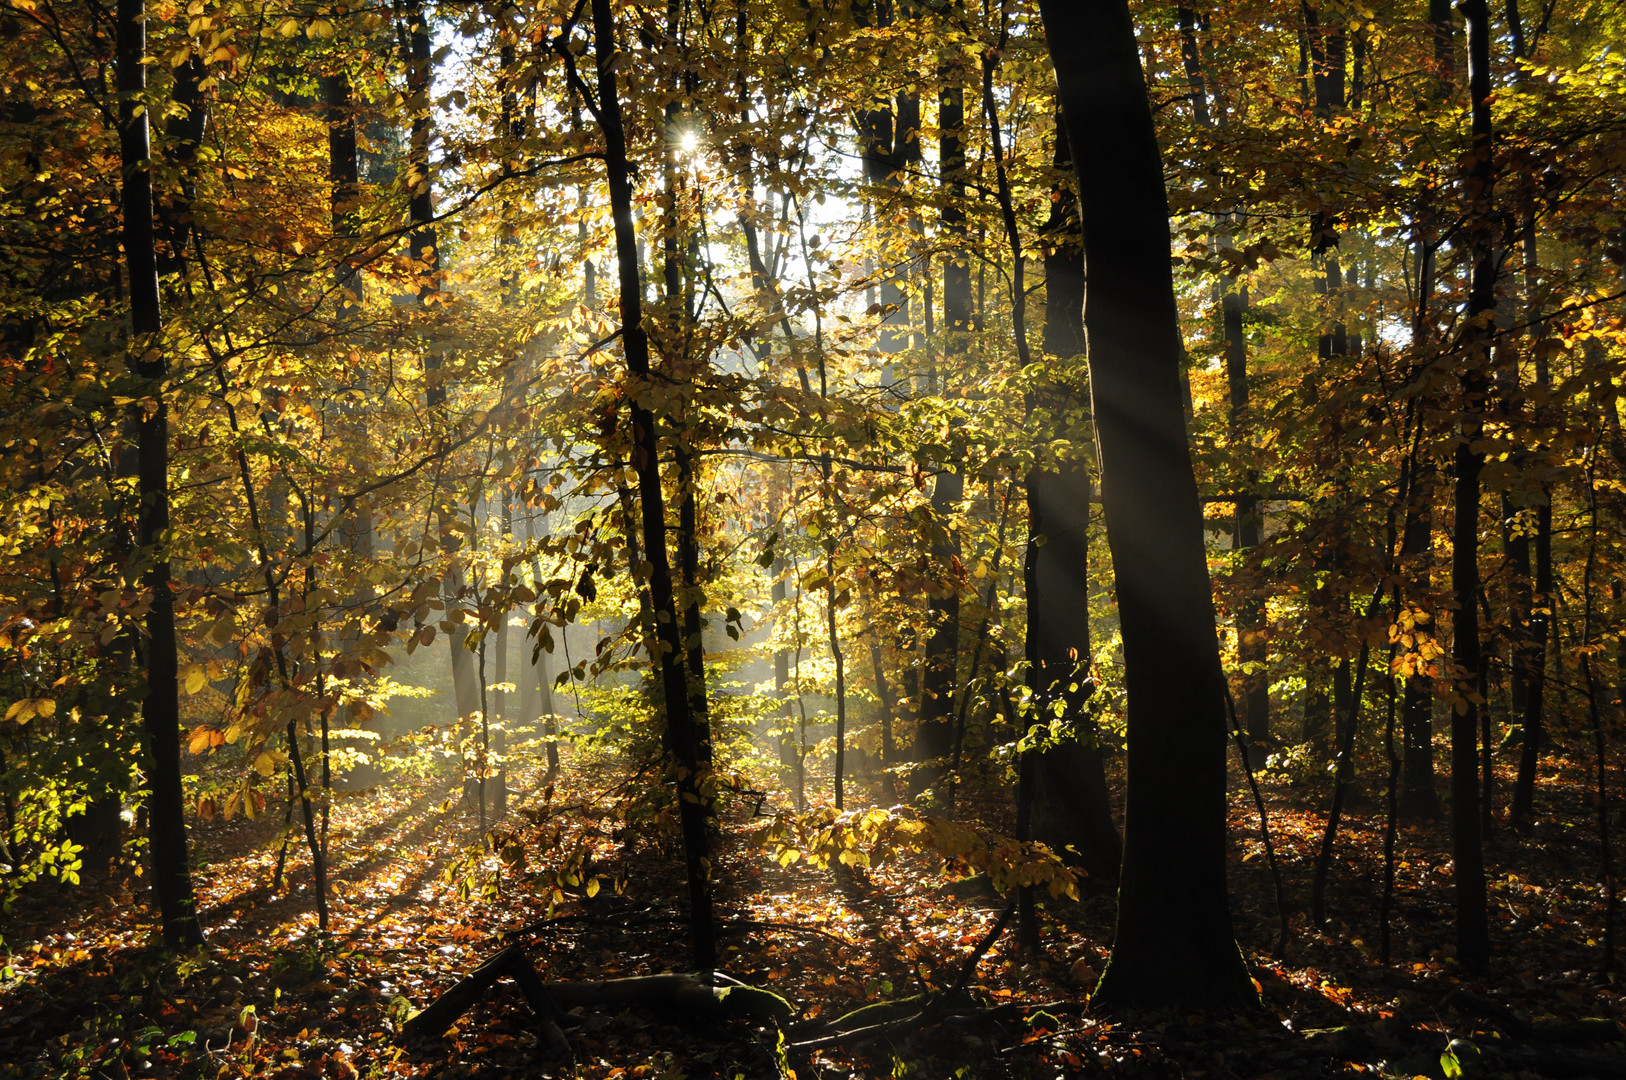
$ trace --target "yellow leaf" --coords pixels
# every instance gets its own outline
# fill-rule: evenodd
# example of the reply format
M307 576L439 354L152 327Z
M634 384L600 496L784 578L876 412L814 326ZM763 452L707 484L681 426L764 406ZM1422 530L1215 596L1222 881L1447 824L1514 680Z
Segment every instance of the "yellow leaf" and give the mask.
M184 676L186 694L196 694L203 688L207 680L206 671L203 665L199 664L187 665Z

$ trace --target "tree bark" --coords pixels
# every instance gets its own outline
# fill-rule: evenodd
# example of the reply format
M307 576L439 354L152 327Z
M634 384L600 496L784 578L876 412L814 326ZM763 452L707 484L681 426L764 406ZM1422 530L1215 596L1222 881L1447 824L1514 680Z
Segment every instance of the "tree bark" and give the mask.
M1230 927L1225 869L1226 727L1223 684L1197 488L1187 443L1180 385L1183 352L1170 263L1169 217L1160 156L1126 0L1041 0L1040 6L1078 179L1090 280L1084 315L1109 545L1113 557L1124 647L1128 714L1128 787L1118 919L1113 953L1094 998L1104 1008L1141 1007L1221 1008L1258 1003Z
M116 77L120 100L120 144L122 175L122 231L131 311L130 369L144 384L144 401L136 405L138 493L137 555L148 596L144 650L147 685L142 712L150 796L148 801L154 886L165 945L171 948L194 947L203 942L190 873L180 762L178 655L166 534L170 526L168 474L168 414L164 396L168 371L157 269L149 119L146 100L145 0L119 0L116 13Z

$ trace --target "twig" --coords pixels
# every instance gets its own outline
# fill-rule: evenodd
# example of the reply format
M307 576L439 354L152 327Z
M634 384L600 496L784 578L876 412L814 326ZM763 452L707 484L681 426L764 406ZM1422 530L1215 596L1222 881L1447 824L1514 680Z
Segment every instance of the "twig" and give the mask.
M1259 814L1261 834L1269 868L1272 875L1280 925L1277 949L1279 957L1285 958L1290 934L1289 915L1282 878L1269 832L1267 810L1249 760L1246 740L1238 720L1233 697L1228 684L1225 684L1225 697L1231 722L1233 739L1239 751L1242 766Z
M949 994L950 999L959 998L983 956L995 942L1016 910L1018 905L1011 903L1005 910L963 963L956 981Z

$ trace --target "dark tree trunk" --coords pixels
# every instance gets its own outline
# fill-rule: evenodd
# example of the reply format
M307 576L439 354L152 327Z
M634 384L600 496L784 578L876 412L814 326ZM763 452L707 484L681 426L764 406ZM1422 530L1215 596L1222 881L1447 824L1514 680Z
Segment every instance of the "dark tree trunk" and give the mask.
M1457 607L1454 617L1453 660L1461 680L1456 689L1451 732L1452 841L1458 961L1469 968L1487 964L1490 952L1479 799L1478 742L1483 701L1478 692L1483 664L1477 603L1479 590L1478 541L1480 478L1485 453L1473 447L1483 429L1480 415L1487 385L1483 370L1488 358L1489 320L1495 309L1496 254L1492 202L1495 175L1490 114L1489 23L1485 0L1465 0L1463 7L1468 26L1469 90L1474 154L1468 177L1474 203L1470 212L1471 248L1474 260L1470 284L1467 370L1462 381L1464 419L1454 458L1453 588Z
M168 366L160 336L164 328L157 273L148 110L141 107L145 86L145 0L119 0L117 7L117 82L120 98L120 147L122 163L122 234L129 288L132 370L154 402L154 409L137 408L138 560L149 596L144 647L147 689L143 704L143 725L151 794L148 801L153 880L165 944L171 948L193 947L203 941L190 874L180 762L178 659L169 560L161 545L169 528L168 419L164 395Z
M642 323L642 282L633 217L633 192L614 61L617 54L614 14L609 0L592 0L593 37L598 79L598 115L604 136L606 172L616 239L623 352L636 389L630 397L633 465L638 478L644 557L648 565L648 587L651 609L645 632L652 664L658 670L664 707L667 744L676 765L676 792L684 847L690 906L691 963L699 970L712 970L716 963L707 827L710 807L702 776L702 735L691 712L685 654L667 544L664 505L654 414L639 402L635 391L651 378L650 346Z
M342 70L323 77L321 82L329 140L332 227L335 237L345 240L353 239L358 232L357 212L360 195L357 129L348 73ZM337 300L342 314L349 308L360 306L364 284L349 257L348 243L333 253L337 261L335 281L340 290Z
M1041 9L1078 178L1090 281L1085 310L1094 416L1101 456L1103 499L1119 601L1128 703L1128 787L1118 920L1113 955L1094 997L1101 1007L1223 1008L1258 1003L1231 930L1225 871L1226 735L1224 693L1198 494L1186 438L1179 379L1183 353L1170 264L1169 217L1159 152L1127 3L1122 0L1042 0Z
M1093 654L1090 621L1089 543L1091 480L1087 463L1080 455L1035 470L1028 478L1029 532L1026 560L1028 682L1040 705L1039 723L1051 720L1058 703L1075 737L1036 754L1024 767L1030 802L1030 838L1042 841L1066 858L1070 848L1094 879L1115 879L1122 859L1122 842L1113 820L1098 729L1085 707L1093 687L1086 682ZM1046 230L1044 350L1053 357L1070 358L1084 354L1084 260L1076 195L1064 184L1056 192ZM1058 386L1044 403L1058 417L1080 411L1088 404L1082 387ZM1058 170L1071 170L1065 130L1057 119L1055 163ZM1078 452L1089 442L1087 430L1054 433L1070 436Z
M1517 829L1532 823L1535 781L1544 734L1545 675L1553 583L1551 549L1552 515L1550 492L1544 483L1541 501L1536 508L1533 591L1528 598L1529 623L1522 628L1521 649L1516 670L1524 682L1523 706L1517 718L1520 736L1520 755L1511 802L1510 820ZM1539 268L1535 214L1527 207L1522 219L1521 238L1527 322L1539 316L1538 281ZM1506 11L1517 62L1525 59L1524 33L1516 1L1510 0ZM1547 394L1550 373L1545 352L1535 351L1535 394ZM1538 427L1547 417L1539 406L1534 417ZM1520 537L1526 551L1532 547L1527 537Z
M857 112L856 123L871 215L876 221L891 215L895 198L902 189L903 170L921 160L919 133L921 114L919 95L908 91L891 99L880 95ZM912 322L905 279L909 272L908 266L882 267L879 301L886 313L876 347L884 353L897 353L909 346L909 334L902 329ZM894 12L892 0L861 0L852 6L854 24L861 28L884 28L893 25ZM882 384L890 384L897 376L890 366L882 374Z
M689 712L694 732L695 753L702 768L710 768L712 757L703 639L703 596L699 552L699 529L694 460L686 450L680 448L673 451L678 469L679 511L678 545L681 583L687 595L683 602L683 632L686 649L685 660L689 692Z

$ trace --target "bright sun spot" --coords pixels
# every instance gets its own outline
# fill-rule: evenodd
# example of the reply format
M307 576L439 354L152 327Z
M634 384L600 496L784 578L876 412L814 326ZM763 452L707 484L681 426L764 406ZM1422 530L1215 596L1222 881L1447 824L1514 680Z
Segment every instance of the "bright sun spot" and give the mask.
M681 135L680 142L682 150L686 153L692 153L697 149L699 140L696 131L690 130L685 132Z

